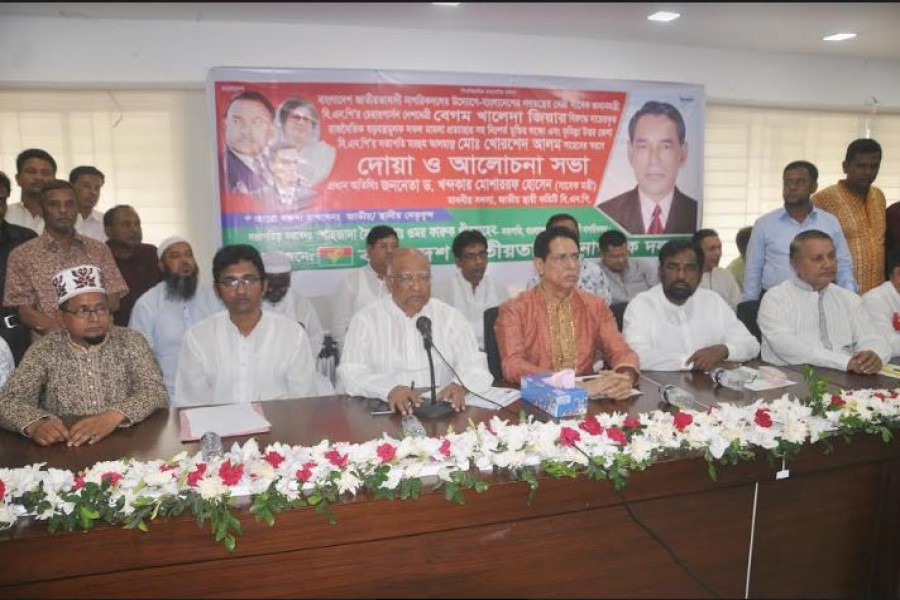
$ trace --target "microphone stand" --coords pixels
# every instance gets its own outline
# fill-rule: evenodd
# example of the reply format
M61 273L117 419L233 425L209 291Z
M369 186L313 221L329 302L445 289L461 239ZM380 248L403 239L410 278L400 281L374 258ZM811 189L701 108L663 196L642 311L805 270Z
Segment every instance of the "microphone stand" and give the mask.
M430 374L430 385L431 399L430 403L423 403L418 407L414 409L414 413L417 417L428 419L443 418L452 415L454 412L452 405L448 402L437 402L435 374L432 352L432 340L430 335L423 335L423 342L428 358Z

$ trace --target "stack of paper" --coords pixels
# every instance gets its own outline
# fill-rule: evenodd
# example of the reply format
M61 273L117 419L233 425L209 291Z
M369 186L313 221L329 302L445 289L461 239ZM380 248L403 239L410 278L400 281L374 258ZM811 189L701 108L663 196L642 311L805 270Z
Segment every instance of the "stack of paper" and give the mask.
M480 398L472 393L467 393L465 402L467 406L474 406L491 410L498 410L511 404L520 398L520 391L515 389L492 387L486 391L479 393L484 398Z
M209 431L216 432L221 438L265 433L271 430L271 423L265 418L262 408L258 402L250 404L233 404L182 409L179 414L182 442L199 440L203 434Z

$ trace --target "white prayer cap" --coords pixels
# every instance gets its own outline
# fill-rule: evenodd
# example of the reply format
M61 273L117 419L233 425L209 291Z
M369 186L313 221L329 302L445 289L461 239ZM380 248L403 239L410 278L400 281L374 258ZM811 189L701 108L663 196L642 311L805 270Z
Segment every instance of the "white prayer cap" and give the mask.
M169 247L177 243L190 243L186 239L180 236L175 235L167 238L160 243L158 247L158 257L161 261L165 252Z
M57 304L61 305L69 299L80 294L91 292L98 292L106 294L103 282L101 269L96 266L86 264L64 269L51 280L57 295Z
M277 274L290 273L292 270L291 258L283 252L274 251L270 252L266 252L261 255L266 273L269 274Z

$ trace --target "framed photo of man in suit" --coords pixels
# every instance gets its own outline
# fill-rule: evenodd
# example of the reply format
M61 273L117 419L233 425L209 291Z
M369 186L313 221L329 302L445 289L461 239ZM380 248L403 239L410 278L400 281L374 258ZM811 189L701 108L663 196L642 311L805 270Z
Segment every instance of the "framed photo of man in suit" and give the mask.
M688 146L685 122L679 110L672 103L650 100L634 113L628 124L627 157L637 184L631 189L599 203L597 208L629 234L642 235L691 234L698 228L698 202L680 190L676 184L679 173L688 160Z

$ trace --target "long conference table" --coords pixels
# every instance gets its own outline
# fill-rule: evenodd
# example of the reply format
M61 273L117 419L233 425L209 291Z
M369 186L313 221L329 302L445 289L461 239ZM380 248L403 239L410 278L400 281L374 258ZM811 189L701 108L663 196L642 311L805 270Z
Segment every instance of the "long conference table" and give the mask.
M684 455L663 461L633 475L622 493L609 482L541 476L534 501L528 505L529 484L487 475L491 488L482 494L466 491L464 506L446 501L440 491L425 490L418 500L375 500L363 495L334 506L335 525L309 507L277 513L274 528L257 522L245 508L236 511L244 530L231 554L189 515L152 521L148 533L102 525L88 532L47 533L45 523L22 520L0 536L0 595L8 597L247 597L251 596L508 597L787 597L897 598L900 555L900 444L861 434L847 444L838 439L828 455L820 445L805 447L790 466L789 478L775 479L782 466L763 459L720 468L714 481L703 458ZM181 443L177 410L160 411L138 426L119 431L94 447L39 447L15 434L0 432L0 466L17 467L39 462L76 471L101 460L169 458L181 450L197 451L197 443ZM274 426L268 434L255 436L261 448L273 441L312 445L326 437L334 441L363 442L386 433L401 438L400 416L371 416L365 398L336 397L264 402L265 415ZM633 415L661 407L658 384L671 383L688 389L702 402L748 403L760 397L807 394L799 368L785 371L798 385L762 393L716 388L705 373L645 373L640 383L641 395L625 402L591 401L589 412L624 411ZM900 381L880 376L864 377L818 368L835 389L894 388ZM472 407L444 420L423 422L430 436L491 418L496 412Z

